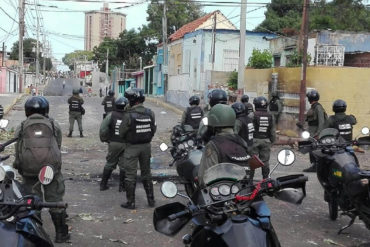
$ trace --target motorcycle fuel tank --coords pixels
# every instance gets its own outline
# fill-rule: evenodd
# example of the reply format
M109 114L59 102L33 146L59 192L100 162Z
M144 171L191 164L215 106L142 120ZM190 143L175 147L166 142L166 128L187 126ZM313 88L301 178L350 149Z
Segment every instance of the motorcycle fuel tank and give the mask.
M184 158L180 160L176 161L176 166L177 172L179 176L184 178L187 180L192 181L194 177L193 173L194 169L194 168L199 166L202 155L202 150L194 150L190 151L188 155Z

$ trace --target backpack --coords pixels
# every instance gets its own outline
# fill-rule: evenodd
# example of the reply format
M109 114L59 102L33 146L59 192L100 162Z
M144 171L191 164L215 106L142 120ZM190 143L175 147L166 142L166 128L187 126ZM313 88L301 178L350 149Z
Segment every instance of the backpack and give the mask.
M51 165L57 172L61 167L61 153L57 143L54 122L48 118L36 119L29 118L21 124L20 136L19 137L22 141L19 150L20 165L19 170L22 175L31 176L37 176L42 167L46 165Z

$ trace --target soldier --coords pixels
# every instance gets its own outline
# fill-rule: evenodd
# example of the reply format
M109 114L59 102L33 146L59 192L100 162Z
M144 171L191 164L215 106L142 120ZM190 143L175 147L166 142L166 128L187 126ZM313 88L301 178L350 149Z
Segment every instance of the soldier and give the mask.
M260 159L264 164L262 168L262 175L264 179L268 177L270 171L269 166L270 153L271 149L271 145L275 142L276 136L275 123L272 115L267 110L267 98L261 96L254 99L253 103L256 111L255 111L253 119L254 126L253 153L258 155Z
M241 101L245 106L247 116L248 115L250 115L251 118L253 116L249 114L254 114L253 113L254 111L253 106L250 102L249 104L249 96L245 94L241 97Z
M84 101L79 95L79 90L77 89L73 89L73 95L68 99L69 107L69 123L70 121L69 133L66 137L72 137L72 134L75 120L77 120L78 125L80 133L80 138L84 137L83 134L82 121L82 117L84 110L82 106L84 102Z
M325 128L327 116L325 111L321 104L318 102L320 98L318 91L314 90L312 90L306 94L307 97L311 106L306 115L306 120L308 124L308 133L309 131L311 137L316 138L318 137L320 132ZM314 161L312 154L313 153L310 153L310 157L311 167L304 169L303 172L316 172L316 164L312 161Z
M124 185L125 173L123 167L123 155L126 145L125 140L119 136L119 129L122 122L123 114L125 108L128 104L128 100L124 97L118 97L115 102L115 109L104 118L100 127L99 135L102 142L108 142L108 154L106 158L107 161L103 171L102 178L100 185L100 191L103 191L109 189L107 184L113 170L119 165L120 172L119 179L119 192L124 191Z
M142 89L132 88L128 88L125 92L125 97L128 99L130 106L124 114L120 128L120 136L126 140L127 144L124 154L124 169L126 173L125 184L127 202L121 205L121 207L129 209L135 209L135 194L137 170L137 165L139 161L140 166L142 181L147 197L148 205L153 208L155 204L153 189L153 186L150 167L151 149L151 141L156 131L155 115L151 110L142 106L145 99L144 93Z
M115 93L110 89L108 92L108 96L105 96L102 102L102 105L104 105L104 109L105 113L103 115L103 119L105 118L108 113L114 110L115 96L114 98Z
M36 194L40 199L44 198L46 202L62 202L65 190L64 180L61 171L61 167L62 163L60 150L62 141L62 134L61 129L58 123L48 117L49 104L45 97L37 96L28 99L25 104L25 112L27 119L20 124L16 130L15 135L18 139L15 145L15 159L13 166L22 176L26 194ZM66 242L70 237L66 223L66 209L61 209L51 208L49 212L55 227L56 235L55 242L58 243ZM55 174L52 182L47 185L41 185L38 179L38 174L42 167L47 164L53 167Z
M275 120L275 124L277 124L279 120L281 113L283 109L283 105L281 100L279 96L278 97L278 92L274 91L271 95L272 97L269 103L268 102L269 110L269 111L273 116Z
M190 107L187 107L185 111L183 113L181 122L182 124L191 125L195 131L196 130L200 127L199 126L200 122L203 117L203 110L199 107L200 99L198 96L191 96L189 99L189 103Z
M208 123L208 127L212 129L212 134L213 138L206 144L201 160L198 172L198 181L202 187L204 184L203 177L207 169L219 163L227 162L244 166L248 166L248 160L250 157L247 151L248 147L247 143L238 135L235 134L233 129L235 124L236 114L230 106L221 104L216 104L210 111L208 115L209 122Z
M234 133L239 135L247 142L248 146L248 147L252 147L253 143L253 137L254 129L253 120L249 117L246 114L245 106L243 103L237 102L231 106L234 111L236 114L236 119L234 129Z
M340 136L341 136L347 141L352 141L353 133L353 127L357 122L356 118L352 115L348 115L345 113L347 106L346 102L340 99L334 101L332 111L336 113L333 115L328 118L327 127L330 128L334 128L338 129Z

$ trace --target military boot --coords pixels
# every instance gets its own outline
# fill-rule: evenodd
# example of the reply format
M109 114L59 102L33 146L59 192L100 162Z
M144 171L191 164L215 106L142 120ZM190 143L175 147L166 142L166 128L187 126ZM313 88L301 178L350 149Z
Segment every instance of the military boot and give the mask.
M121 204L121 207L129 209L135 209L135 195L136 183L134 182L125 181L125 185L126 193L127 202L123 204Z
M147 197L147 199L149 207L153 207L155 206L154 193L153 188L153 184L151 180L146 180L142 182L144 183L143 184Z
M50 212L51 217L54 225L55 227L56 234L55 241L57 243L63 243L69 240L70 239L70 235L68 232L68 226L65 221L66 221L65 215L66 215L65 211L63 212Z
M120 170L119 179L119 192L124 192L125 190L125 172L122 170Z
M104 191L110 188L109 187L107 184L112 172L112 170L104 168L102 176L102 179L100 185L100 191Z
M72 132L71 130L67 136L68 137L72 137Z
M80 131L80 138L83 138L84 137L83 132L84 131Z

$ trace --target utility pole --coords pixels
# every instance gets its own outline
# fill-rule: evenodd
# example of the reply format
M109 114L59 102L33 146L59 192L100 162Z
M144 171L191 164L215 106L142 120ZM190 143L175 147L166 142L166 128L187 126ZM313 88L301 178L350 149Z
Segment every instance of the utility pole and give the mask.
M166 0L164 0L163 9L162 27L163 29L163 58L164 63L163 64L162 71L164 74L164 82L163 89L164 87L165 101L166 99L167 92L168 76L168 59L167 40L167 20L166 11L167 7L166 4ZM149 94L149 90L147 93Z
M106 84L109 84L108 76L109 74L109 58L108 60L109 54L109 48L107 49L106 64Z
M18 56L19 68L19 93L23 92L22 91L23 85L23 46L24 26L24 12L25 4L24 0L19 0L19 52Z
M304 0L303 10L302 23L301 30L301 34L303 41L303 48L301 51L303 52L302 61L301 79L300 92L300 106L299 117L299 121L302 122L304 121L305 108L306 102L305 97L306 99L306 83L307 57L308 35L308 26L309 19L308 14L309 0ZM303 29L303 34L302 32Z
M214 70L215 56L215 51L216 37L216 33L217 17L217 12L215 12L214 15L213 20L212 37L212 45L211 49L212 53L212 71Z
M245 48L246 28L246 16L247 0L242 0L241 2L240 23L240 35L239 50L239 54L238 75L238 79L237 88L239 89L244 88L245 68Z
M46 77L45 72L46 74L46 59L47 47L46 43L45 36L43 36L43 48L42 52L43 58L43 81L45 84Z
M5 53L5 42L3 42L2 49L2 67L4 67Z
M39 81L39 77L40 79L39 72L39 54L40 50L39 43L39 18L37 15L37 34L36 51L36 88Z

